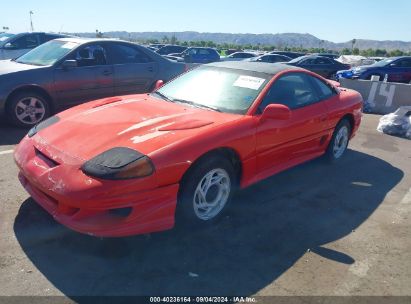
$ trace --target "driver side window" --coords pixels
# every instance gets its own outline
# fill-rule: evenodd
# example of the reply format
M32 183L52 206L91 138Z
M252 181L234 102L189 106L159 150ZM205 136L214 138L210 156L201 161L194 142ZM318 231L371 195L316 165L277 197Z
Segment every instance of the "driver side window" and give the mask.
M288 73L275 81L265 96L260 105L258 110L259 114L263 112L267 105L272 104L282 104L287 106L291 109L297 109L311 104L319 100L315 89L312 85L308 76L302 73Z
M87 45L85 46L80 48L75 54L73 59L77 60L78 64L79 67L96 66L103 65L107 65L106 54L105 50L102 46L98 45Z

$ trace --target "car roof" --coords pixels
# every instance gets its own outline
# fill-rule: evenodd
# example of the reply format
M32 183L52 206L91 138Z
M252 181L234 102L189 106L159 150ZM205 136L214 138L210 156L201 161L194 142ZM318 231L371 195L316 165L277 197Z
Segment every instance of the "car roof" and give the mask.
M188 47L188 49L211 49L216 50L214 48L210 47L198 47L194 46L192 47Z
M411 56L398 56L394 57L390 57L386 59L388 59L395 60L407 58L407 59L410 58L411 60Z
M58 33L46 32L22 32L18 33L11 33L14 35L18 36L30 34L47 34L61 36L67 37L71 37L70 35Z
M284 71L305 71L305 69L280 63L268 63L260 62L238 61L221 61L223 62L218 62L207 64L205 65L208 66L227 68L256 72L274 75Z
M100 42L104 41L115 42L132 43L130 42L117 39L101 38L94 38L76 37L68 37L66 38L59 38L54 40L56 40L66 42L71 42L79 44L82 44L90 42Z

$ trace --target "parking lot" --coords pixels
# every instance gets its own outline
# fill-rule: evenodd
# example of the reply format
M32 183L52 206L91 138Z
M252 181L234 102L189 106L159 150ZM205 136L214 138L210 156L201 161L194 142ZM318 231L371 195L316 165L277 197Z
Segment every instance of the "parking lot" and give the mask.
M227 216L216 225L199 231L172 230L167 232L119 239L102 239L78 234L57 223L30 198L17 180L17 170L10 152L24 135L25 131L2 125L0 131L0 295L65 295L71 297L83 295L288 295L411 295L411 222L411 141L378 133L375 129L381 116L366 114L358 135L354 138L344 159L335 165L327 165L321 160L316 160L279 174L238 193Z

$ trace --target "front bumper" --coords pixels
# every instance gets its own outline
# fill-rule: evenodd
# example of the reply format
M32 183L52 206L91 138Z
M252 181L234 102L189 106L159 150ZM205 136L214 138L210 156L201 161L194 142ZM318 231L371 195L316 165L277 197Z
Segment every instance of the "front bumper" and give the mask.
M50 163L39 151L34 141L26 137L17 148L15 154L16 163L20 169L19 178L22 185L38 204L42 206L58 222L76 231L90 235L106 237L117 237L155 232L170 229L174 226L175 216L175 210L179 185L175 184L159 187L148 181L104 181L92 179L82 173L78 166L65 163L58 164L59 157L53 157L54 163ZM47 150L42 150L56 156L49 146ZM123 215L119 210L128 210ZM150 185L148 190L144 184Z

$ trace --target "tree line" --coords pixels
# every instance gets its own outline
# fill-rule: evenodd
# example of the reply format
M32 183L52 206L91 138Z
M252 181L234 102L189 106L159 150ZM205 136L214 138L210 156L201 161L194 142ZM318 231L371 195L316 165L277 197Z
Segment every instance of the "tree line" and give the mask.
M300 47L282 46L255 44L250 44L216 43L212 41L206 41L202 40L198 41L179 41L174 34L172 37L164 36L161 40L157 39L134 39L130 36L126 37L121 37L120 39L126 40L146 45L151 44L158 44L160 43L178 45L190 47L211 47L220 50L226 50L230 49L239 50L247 50L266 51L266 52L278 50L279 51L287 51L307 53L333 53L343 55L359 55L367 57L390 57L411 55L411 51L407 52L399 50L371 49L361 50L355 46L356 41L354 38L351 42L353 47L349 48L345 48L340 51L330 50L323 47L310 48L306 48L301 45ZM102 37L101 31L97 33Z

